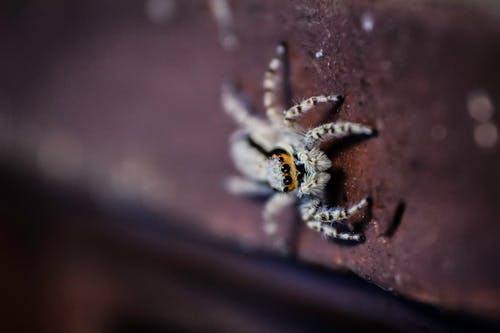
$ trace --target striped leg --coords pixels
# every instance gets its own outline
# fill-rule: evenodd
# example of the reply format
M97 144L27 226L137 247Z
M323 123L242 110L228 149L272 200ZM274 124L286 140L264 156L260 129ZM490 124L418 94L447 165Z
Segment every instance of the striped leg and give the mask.
M314 96L307 99L285 111L285 124L291 125L299 119L305 113L314 107L317 103L337 102L341 102L344 98L340 95L332 95L328 96Z
M364 198L348 208L340 207L330 207L322 206L318 208L312 217L313 220L321 222L337 222L345 220L355 214L361 209L368 205L368 199Z
M340 121L321 125L308 131L305 138L306 145L309 147L313 147L318 144L322 141L332 138L341 138L353 135L373 135L375 132L375 130L367 126L355 123Z
M286 52L286 46L284 43L280 43L276 49L276 55L270 62L264 76L263 85L263 104L266 110L267 116L273 124L277 124L281 125L283 117L282 114L283 107L278 100L277 86L281 83L281 77L278 73L282 64L282 60Z
M303 202L300 206L301 217L309 228L317 232L321 233L327 237L345 240L360 242L365 240L364 235L363 234L337 230L336 226L330 222L339 222L349 217L368 204L368 200L366 198L361 200L347 209L338 207L329 208L321 205L320 200L316 199L313 200L309 199Z
M327 225L321 222L317 221L309 221L305 223L309 228L317 232L321 233L328 238L332 238L350 241L358 242L362 242L365 240L365 236L360 233L355 233L340 231L336 229L334 225Z

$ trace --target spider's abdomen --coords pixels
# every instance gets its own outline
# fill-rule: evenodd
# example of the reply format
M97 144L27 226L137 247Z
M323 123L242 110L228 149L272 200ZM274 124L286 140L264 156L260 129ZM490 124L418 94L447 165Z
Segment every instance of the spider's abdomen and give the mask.
M270 185L276 190L284 192L290 192L297 188L298 184L298 173L293 156L284 150L280 149L275 149L269 154L268 169L268 180Z

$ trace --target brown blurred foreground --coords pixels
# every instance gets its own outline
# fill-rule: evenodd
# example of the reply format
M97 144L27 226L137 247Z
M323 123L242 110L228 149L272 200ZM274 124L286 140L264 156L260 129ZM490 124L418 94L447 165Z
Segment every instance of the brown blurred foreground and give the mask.
M500 58L500 8L487 0L478 5L442 2L356 1L230 1L231 20L215 20L208 2L186 1L53 1L8 1L1 5L0 99L1 227L3 306L11 324L26 331L75 332L114 331L245 331L252 332L328 330L332 325L342 330L381 328L398 331L467 330L482 324L493 330L500 317L500 255L496 248L500 231L500 150L498 140L500 89L498 62ZM376 125L380 133L377 139L333 144L327 148L335 164L330 194L335 204L350 203L369 193L374 197L373 211L363 219L367 242L355 247L328 241L296 224L292 213L284 217L280 232L289 235L294 246L292 258L279 258L260 228L261 203L227 195L221 185L225 176L235 173L227 156L227 138L235 128L219 107L219 89L224 78L237 78L260 113L260 78L278 40L287 40L291 51L289 82L293 101L318 93L342 93L348 97L338 115L325 110L308 122L341 119ZM333 270L348 270L407 299L432 304L437 308L407 302L351 276Z
M18 170L2 168L0 199L3 216L0 247L2 295L1 310L2 314L1 331L16 332L258 332L343 332L370 331L399 332L465 332L480 328L491 331L500 328L499 323L461 313L450 313L398 298L352 275L340 274L304 264L290 258L280 259L258 251L237 249L232 243L211 241L206 235L194 234L182 226L187 222L180 216L151 213L140 205L125 201L108 201L104 206L85 194L70 188L53 185Z

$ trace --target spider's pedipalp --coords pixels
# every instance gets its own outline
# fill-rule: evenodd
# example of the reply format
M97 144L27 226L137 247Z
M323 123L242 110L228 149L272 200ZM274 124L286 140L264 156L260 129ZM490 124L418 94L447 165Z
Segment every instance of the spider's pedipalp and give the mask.
M306 172L311 173L318 171L320 172L325 171L331 167L331 162L324 152L317 148L314 148L310 150L305 150L298 153L297 155L299 159L304 165Z
M339 102L343 100L343 97L340 95L332 95L326 96L322 95L320 96L314 96L307 99L298 104L293 106L285 111L284 117L286 125L291 125L299 119L305 113L313 108L316 104L320 103L335 102Z
M299 189L298 196L307 195L312 195L321 199L324 195L324 190L327 184L331 177L330 174L323 172L315 172L313 173L307 173L304 175L302 183Z
M314 147L318 145L323 141L332 138L342 138L354 135L372 135L376 132L371 127L356 123L342 121L333 122L321 125L308 131L305 136L305 140L306 146L310 147Z

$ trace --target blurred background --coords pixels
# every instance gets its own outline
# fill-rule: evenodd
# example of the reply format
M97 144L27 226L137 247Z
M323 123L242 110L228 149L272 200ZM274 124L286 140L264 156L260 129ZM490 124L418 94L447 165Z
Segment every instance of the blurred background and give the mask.
M104 0L70 1L10 0L0 2L0 327L5 332L317 332L372 330L404 332L496 330L500 329L500 257L497 247L500 231L500 146L498 139L500 92L500 6L494 1L348 1ZM294 211L284 212L278 231L286 240L286 246L274 244L262 231L261 214L263 202L231 196L222 187L225 177L237 174L228 155L228 138L236 127L220 107L220 89L224 79L238 82L257 113L263 114L261 80L278 41L287 41L290 51L286 81L291 99L283 98L286 106L311 95L341 93L347 97L338 113L325 107L305 120L304 127L339 119L366 123L379 129L379 138L336 143L324 147L333 161L332 180L327 189L333 205L347 205L369 194L373 197L373 208L358 220L368 239L359 245L328 241L301 225Z

